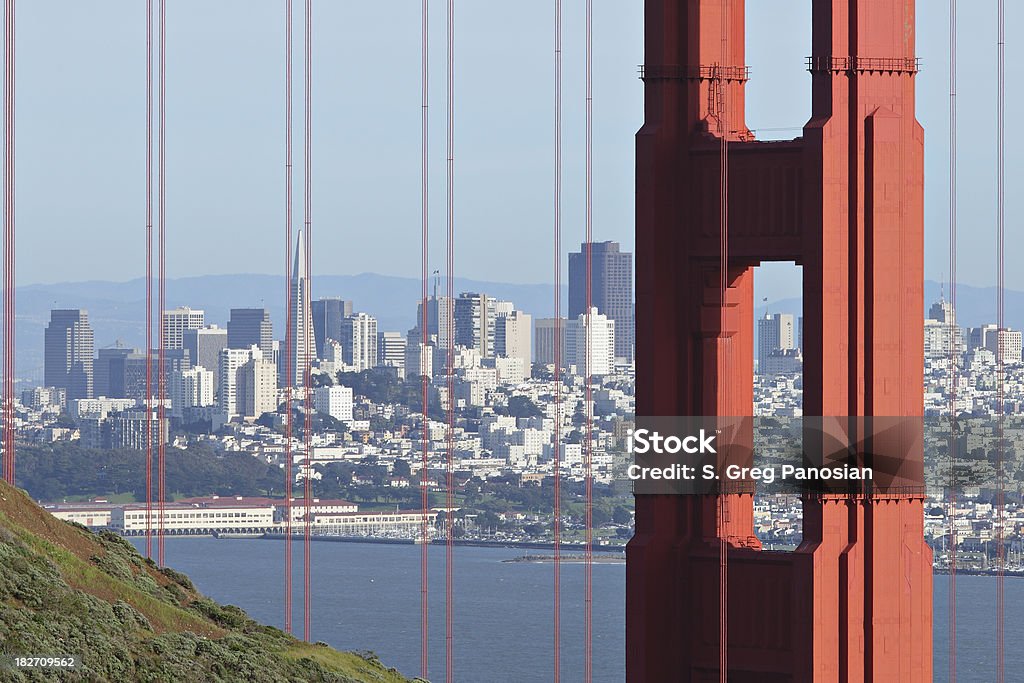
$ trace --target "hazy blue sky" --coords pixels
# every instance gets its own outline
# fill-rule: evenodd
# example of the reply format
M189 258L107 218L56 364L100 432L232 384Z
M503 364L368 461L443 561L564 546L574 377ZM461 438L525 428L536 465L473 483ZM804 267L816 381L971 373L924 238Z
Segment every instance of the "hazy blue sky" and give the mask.
M144 3L140 0L35 0L18 4L19 283L135 278L143 273L144 159ZM227 272L280 272L283 268L283 0L168 0L168 275L177 276ZM314 271L344 274L368 271L417 277L419 273L419 2L349 2L314 1ZM460 0L457 4L456 270L465 277L516 282L551 282L552 1L493 2ZM642 2L595 0L595 237L633 245L633 135L641 123ZM995 2L961 12L960 73L961 281L981 285L994 283ZM809 49L809 0L748 0L748 126L760 129L802 126L809 112L809 76L803 68ZM919 1L918 38L923 67L918 79L918 114L927 135L927 276L947 278L948 87L946 2ZM583 103L583 2L565 2L565 245L582 239ZM444 172L444 2L433 1L432 105L433 267L443 268ZM1012 258L1024 247L1019 231L1020 183L1021 49L1012 39L1008 47L1008 285L1024 289L1024 272ZM774 298L795 293L797 279L777 270L762 280L762 291ZM1023 25L1021 3L1006 3L1010 29ZM760 132L760 137L793 137L799 131ZM301 163L301 131L296 130L296 163ZM302 84L301 59L296 60L296 84ZM303 2L295 2L299 29Z

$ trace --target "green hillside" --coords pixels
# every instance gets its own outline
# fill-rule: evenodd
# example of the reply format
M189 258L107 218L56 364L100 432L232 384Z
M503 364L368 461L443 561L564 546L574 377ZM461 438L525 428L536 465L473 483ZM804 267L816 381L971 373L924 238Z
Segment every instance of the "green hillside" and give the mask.
M214 682L218 681L289 682L407 683L408 679L382 665L375 657L336 651L324 645L305 644L280 630L253 622L240 608L219 605L198 593L187 577L142 558L130 544L113 533L95 534L52 517L21 492L0 481L0 681ZM31 655L81 655L83 665L72 671L14 669L13 658Z

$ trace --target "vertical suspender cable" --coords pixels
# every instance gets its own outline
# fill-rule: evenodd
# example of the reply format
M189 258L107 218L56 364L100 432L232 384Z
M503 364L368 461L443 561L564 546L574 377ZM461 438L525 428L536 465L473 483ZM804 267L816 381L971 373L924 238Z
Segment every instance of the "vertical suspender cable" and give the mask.
M429 377L424 373L422 356L429 343L428 320L428 279L429 227L429 56L429 0L422 0L421 29L421 279L420 343L419 366L417 371L421 372L422 393L421 476L421 505L422 509L421 546L421 653L420 674L423 679L428 679L429 661L429 636L428 567L430 528L428 519L429 507L428 477L430 432L429 401Z
M553 373L554 387L553 472L554 494L553 513L553 550L554 554L553 571L553 683L560 682L561 560L561 431L562 407L561 374L561 232L562 132L562 0L554 0L555 7L554 32L554 190L553 221L554 243L553 257L554 279L554 365Z
M158 158L158 310L161 317L161 323L158 329L158 355L157 374L158 396L157 408L158 492L158 565L165 566L165 550L164 546L166 482L165 471L165 445L166 439L165 414L166 382L165 350L167 343L166 333L162 318L166 303L166 30L166 0L159 0L159 81Z
M9 225L11 221L11 195L8 189L9 179L11 175L11 151L9 146L10 110L9 104L10 100L9 94L11 71L11 38L9 28L9 18L12 8L11 0L5 0L4 11L4 69L3 92L4 136L4 155L3 170L4 196L3 219L4 282L3 291L4 302L3 323L3 414L4 418L3 431L3 447L2 476L6 482L13 483L12 466L13 441L9 439L7 419L7 385L11 376L8 360L8 350L11 339L9 332L9 324L7 303L9 295L8 276L12 261L9 240Z
M592 401L593 349L592 309L593 303L592 281L593 273L592 245L593 239L593 126L593 4L592 0L586 0L586 100L585 161L586 165L585 208L586 252L586 348L585 409L586 413L585 456L585 551L584 566L585 570L584 681L590 683L593 673L593 475L592 467L593 445L593 405Z
M292 284L292 263L291 259L293 207L292 201L293 183L293 96L292 85L293 71L292 67L293 51L293 0L286 0L285 5L285 156L285 243L284 248L286 301L286 316L284 376L285 392L284 500L285 552L284 585L284 617L285 631L292 634L292 566L293 562L292 543L293 498L292 493L293 474L292 427L294 418L292 400L295 373L293 354L294 345L293 328L293 309L295 302Z
M4 174L3 181L4 203L4 224L3 247L4 255L3 366L3 478L12 485L16 482L16 434L14 420L14 380L15 366L14 355L15 333L15 120L15 57L16 51L15 28L16 0L6 0L4 16L5 44L4 111Z
M453 512L454 460L454 288L454 39L454 0L447 0L447 48L446 81L447 116L446 135L447 169L446 188L447 236L446 241L447 293L448 299L446 307L447 339L447 423L446 435L447 441L446 486L445 591L446 603L445 626L446 666L446 682L453 683L453 535L454 516Z
M306 282L302 293L303 331L303 381L305 405L304 440L305 467L304 492L304 640L310 641L310 619L311 597L310 589L311 571L311 547L312 458L311 447L312 415L311 361L313 350L310 336L311 324L305 317L309 312L311 273L311 139L312 33L312 0L305 0L305 37L304 168L304 194L305 260Z
M154 398L152 369L153 361L152 347L153 335L153 306L152 302L153 266L153 71L153 0L146 0L146 135L147 140L146 155L146 349L146 467L146 556L152 559L153 503L152 495L153 491L153 424Z
M950 53L949 76L949 265L951 314L947 322L949 329L949 374L950 378L949 399L950 403L949 476L949 514L950 542L949 563L948 680L952 683L956 682L957 630L956 608L957 548L956 511L957 497L955 470L957 451L957 373L959 338L955 316L957 292L957 116L956 93L957 0L949 0L949 47Z
M1003 335L1005 326L1004 307L1005 266L1004 249L1005 220L1005 14L1004 0L998 0L997 89L997 317L997 356L996 360L997 402L996 459L997 479L996 512L997 533L996 622L996 649L997 683L1005 681L1005 643L1004 630L1005 620L1005 583L1004 510L1005 506L1003 453L1005 372L1003 354L1003 346L999 337Z
M722 0L721 37L722 56L718 82L720 99L719 107L720 159L720 320L721 347L720 375L723 379L719 388L722 404L727 406L730 339L726 330L726 297L728 285L729 169L728 149L729 145L730 123L728 104L728 84L726 69L729 63L729 0ZM719 508L718 513L720 568L720 603L719 666L721 683L728 683L728 617L729 601L728 590L729 530L728 526L729 506L728 495L718 495Z

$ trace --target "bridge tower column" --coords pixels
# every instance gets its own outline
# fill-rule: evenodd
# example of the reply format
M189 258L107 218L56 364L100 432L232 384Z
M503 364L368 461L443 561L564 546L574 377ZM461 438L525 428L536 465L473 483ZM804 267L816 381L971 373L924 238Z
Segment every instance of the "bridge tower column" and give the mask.
M804 271L804 415L911 417L922 412L923 335L923 131L914 116L914 0L813 0L812 113L801 138L785 142L757 143L744 124L744 0L646 0L645 123L637 136L637 415L744 415L752 412L753 266L765 260L796 260ZM719 590L718 553L723 536L729 548L729 681L928 681L931 677L931 556L923 537L923 493L917 491L869 497L806 497L803 545L793 553L763 552L753 537L751 495L730 495L724 524L716 496L637 496L636 535L627 548L627 678L631 681L718 681ZM728 260L726 297L721 297L721 136L729 139ZM921 441L911 434L897 444L907 461L921 460Z

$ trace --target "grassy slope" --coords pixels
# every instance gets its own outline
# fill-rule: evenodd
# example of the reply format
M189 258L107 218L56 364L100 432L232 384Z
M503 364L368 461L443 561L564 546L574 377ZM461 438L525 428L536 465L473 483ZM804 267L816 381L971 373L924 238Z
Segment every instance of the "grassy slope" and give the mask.
M196 592L187 577L171 570L161 570L138 554L130 544L112 533L95 535L85 529L55 519L18 490L0 481L0 681L34 680L175 682L238 681L316 681L402 683L408 680L371 658L302 642L277 629L255 623L239 608L218 605ZM82 655L84 666L73 673L14 671L10 666L14 655Z

